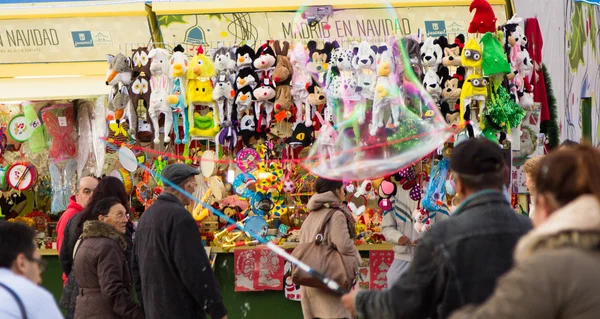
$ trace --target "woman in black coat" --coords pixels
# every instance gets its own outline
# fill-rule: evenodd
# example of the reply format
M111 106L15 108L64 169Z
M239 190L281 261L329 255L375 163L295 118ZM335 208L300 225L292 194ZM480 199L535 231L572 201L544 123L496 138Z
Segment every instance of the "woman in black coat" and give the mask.
M94 220L93 215L93 209L102 199L110 197L117 197L128 213L129 211L129 203L127 194L123 183L117 177L107 176L101 179L91 198L87 208L70 219L65 229L63 243L59 256L63 273L69 277L63 290L63 294L60 301L60 305L67 310L67 319L72 318L75 310L76 298L78 291L78 287L74 278L71 274L73 266L73 256L75 244L82 234L85 221ZM131 256L133 244L133 224L129 221L127 224L127 230L125 236L127 246L125 250L125 255L129 268L131 264Z

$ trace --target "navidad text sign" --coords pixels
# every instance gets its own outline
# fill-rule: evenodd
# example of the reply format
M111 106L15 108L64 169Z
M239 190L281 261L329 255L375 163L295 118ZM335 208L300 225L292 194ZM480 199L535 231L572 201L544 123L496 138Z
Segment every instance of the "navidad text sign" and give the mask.
M135 43L148 43L151 37L147 16L127 16L125 17L91 17L0 20L0 64L27 63L72 62L105 61L107 54L114 54L124 51L124 44Z
M471 16L467 6L445 6L443 7L422 7L375 9L352 9L335 11L331 17L322 20L314 26L310 26L306 20L298 18L296 12L250 12L215 14L181 15L159 15L158 20L164 41L168 43L214 44L219 41L232 44L244 41L262 41L270 39L283 40L283 39L300 41L312 39L321 39L327 41L337 40L341 42L369 39L384 41L391 35L401 36L418 33L438 37L442 35L454 37L460 33L466 33ZM506 21L505 5L492 5L500 25Z

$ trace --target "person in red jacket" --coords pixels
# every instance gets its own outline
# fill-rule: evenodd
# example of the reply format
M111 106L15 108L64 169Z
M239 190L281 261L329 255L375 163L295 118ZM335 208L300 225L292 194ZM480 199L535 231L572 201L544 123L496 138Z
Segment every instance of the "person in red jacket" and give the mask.
M60 218L56 226L57 238L57 251L60 252L61 247L64 236L64 230L69 220L84 209L88 204L90 198L98 184L98 178L91 176L87 176L80 179L77 194L71 197L67 208ZM67 280L67 276L63 273L63 284L65 284Z

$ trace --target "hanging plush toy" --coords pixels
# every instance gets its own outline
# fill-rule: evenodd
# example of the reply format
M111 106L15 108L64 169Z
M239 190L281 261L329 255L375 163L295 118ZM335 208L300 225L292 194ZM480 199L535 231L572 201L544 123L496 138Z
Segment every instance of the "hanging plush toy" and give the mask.
M285 41L283 43L283 49L281 46L279 40L274 42L275 51L277 58L276 66L273 72L273 80L276 86L276 97L275 108L277 112L289 110L292 103L291 84L293 73L293 67L288 56L290 47L289 42Z
M466 71L464 67L458 67L454 75L450 76L448 67L442 67L438 73L441 78L441 101L458 101L461 95L462 86L463 86L466 75Z
M198 47L197 55L192 58L187 74L188 85L186 94L188 109L188 119L190 122L190 135L195 136L214 137L219 130L217 112L213 96L213 86L212 79L216 74L213 62L208 56L204 55L204 50L202 46ZM196 109L197 105L199 109L197 113ZM207 110L204 114L203 110Z
M461 56L461 61L462 65L466 68L480 69L482 66L483 57L482 54L482 50L480 46L475 39L471 38L467 43L463 49Z
M273 71L275 67L277 59L273 50L269 45L268 41L262 45L257 51L253 61L253 65L258 75L260 81L267 79L271 80Z
M257 130L261 132L271 127L270 126L276 93L275 88L270 78L264 78L261 83L258 87L254 89L253 94L255 101L255 115L258 120Z
M252 68L253 64L253 60L256 54L254 50L249 45L245 44L244 45L236 49L236 64L239 70L241 70L248 67Z
M392 122L395 127L400 126L400 108L393 102L398 96L398 88L396 82L393 80L391 75L395 74L395 65L391 50L385 42L378 48L377 61L377 78L375 88L375 92L372 111L372 121L370 129L370 135L375 136L378 130L384 127L387 122L385 114L390 109L392 116Z
M327 157L331 161L333 161L335 154L335 147L337 139L337 132L333 126L328 120L324 120L320 113L316 111L316 115L321 125L317 138L318 147L318 152L321 164L327 165Z
M106 56L109 67L107 74L106 85L113 86L118 85L116 84L121 83L124 85L130 85L132 81L132 76L131 59L120 53L115 56L110 54Z
M344 120L348 119L352 114L356 101L360 100L360 96L356 92L357 83L355 75L353 71L351 62L352 58L351 52L340 46L336 40L332 44L334 48L331 54L330 68L327 72L326 78L325 89L328 98L327 103L328 112L334 114L334 119L336 123L340 123Z
M236 61L235 52L234 48L226 47L219 43L219 46L213 53L212 57L217 75L219 79L223 76L227 77L227 81L233 81L236 67ZM219 81L224 81L223 79Z
M492 32L492 33L496 31L496 23L497 19L493 10L490 4L485 0L473 0L469 8L469 12L476 11L470 23L468 31L470 33L479 33L483 34L487 32Z
M119 84L120 88L118 92L114 96L107 106L108 109L113 112L116 120L119 120L119 125L127 121L129 128L128 133L131 138L135 140L137 133L137 124L138 118L137 113L132 104L130 97L129 87Z
M292 136L285 140L285 143L293 147L300 146L307 147L311 145L313 141L313 137L314 127L312 126L306 126L303 122L298 123L293 131Z
M185 79L186 74L188 69L189 63L188 57L184 54L185 50L180 44L173 49L173 53L170 59L169 74L172 79L179 78ZM183 79L181 83L184 83Z
M460 111L461 125L465 123L465 120L469 120L475 122L476 120L473 115L472 101L474 100L479 102L479 114L483 114L483 112L487 95L487 80L483 78L480 74L475 73L469 76L468 76L462 88L460 100ZM474 138L474 132L468 123L467 127L469 131L469 136Z
M442 94L441 81L440 77L437 72L437 65L436 67L428 68L424 75L423 82L423 86L425 89L436 103L440 101L441 95Z
M149 57L149 53L147 47L140 47L132 51L134 52L131 59L133 67L133 77L130 94L132 103L135 109L137 108L139 99L143 99L145 108L149 106L151 90L150 85L150 79L151 73L150 69L151 61Z
M238 114L238 118L241 118L242 116L247 115L250 110L253 110L254 101L253 90L251 86L246 86L236 92L235 102L234 101Z
M422 43L420 48L421 58L421 62L423 67L436 67L442 63L443 53L442 48L439 43L438 39L433 38L429 37Z
M309 107L308 100L308 88L312 83L313 80L311 74L305 69L309 59L309 53L302 43L297 43L292 52L290 57L290 61L293 67L292 84L291 92L293 101L297 111L296 116L296 125L302 121L305 108ZM305 119L305 125L309 119Z
M484 76L488 76L501 75L500 79L506 74L511 73L511 68L506 55L503 49L501 44L495 36L491 33L487 33L481 38L480 42L483 46L483 59L482 63L483 73Z
M325 94L321 86L314 82L308 89L309 96L308 97L308 101L309 105L305 109L305 124L307 127L313 125L313 118L314 114L318 112L318 109L324 107L327 101Z
M256 123L254 115L247 114L242 117L240 121L240 133L243 142L246 147L251 147L255 143L258 136L256 130Z
M150 106L148 110L154 129L154 144L158 144L160 141L159 137L160 133L159 128L159 117L161 113L165 116L164 129L164 142L168 144L171 140L170 136L169 136L173 122L173 116L172 111L167 101L169 85L169 80L166 74L154 76L150 79L152 91L150 99Z
M465 38L463 34L460 34L454 38L454 43L449 43L446 37L442 36L437 40L443 50L442 64L447 67L454 66L461 66L461 61L460 57L465 44Z
M378 51L378 47L369 45L365 40L358 45L353 48L353 52L352 65L357 75L358 86L357 90L365 100L372 100L374 97L374 87L377 79L376 68L376 55Z
M231 127L233 120L233 104L235 95L235 91L232 85L229 74L226 72L220 72L217 77L212 94L213 98L216 102L218 106L219 118L219 125L224 126Z
M307 47L309 51L309 59L306 65L306 69L314 75L318 80L320 84L325 84L325 74L329 68L329 64L333 47L332 43L328 42L325 43L322 49L318 49L316 41L312 40L307 43Z
M184 92L182 81L181 77L176 77L173 81L173 85L172 94L167 97L167 99L171 107L174 119L174 124L175 143L179 145L182 141L186 145L188 141L189 129L188 115L183 92ZM180 116L183 120L184 132L183 140L180 140L179 133L178 125Z
M440 106L440 110L442 115L448 124L456 128L460 123L461 122L460 117L460 111L459 106L455 106L455 109L451 109L449 104L447 103L449 102L442 102Z

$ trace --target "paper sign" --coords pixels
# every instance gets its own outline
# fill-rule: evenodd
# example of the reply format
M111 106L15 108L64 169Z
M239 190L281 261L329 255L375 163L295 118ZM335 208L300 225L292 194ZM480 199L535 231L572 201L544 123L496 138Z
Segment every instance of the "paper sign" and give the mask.
M393 262L394 258L394 252L390 250L391 251L371 251L369 260L370 268L370 290L383 290L387 289L387 272Z
M66 117L58 117L59 126L63 127L66 126L67 126L67 122Z
M251 291L255 291L254 286L254 280L256 259L254 250L234 250L234 259L235 263L234 267L235 281L235 292Z
M279 290L283 289L284 265L284 259L269 249L265 248L255 248L257 258L256 259L254 282L254 288L257 290Z
M284 120L287 116L287 112L286 111L283 111L279 112L275 114L275 118L276 122L280 122Z

